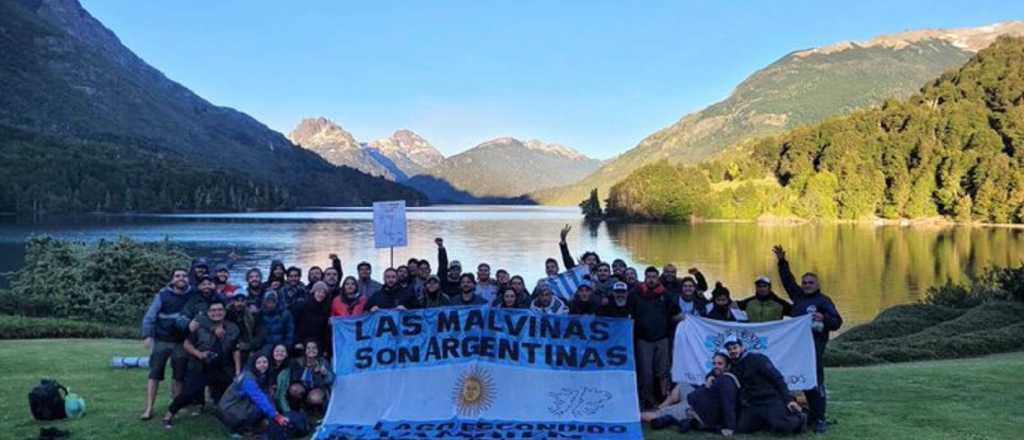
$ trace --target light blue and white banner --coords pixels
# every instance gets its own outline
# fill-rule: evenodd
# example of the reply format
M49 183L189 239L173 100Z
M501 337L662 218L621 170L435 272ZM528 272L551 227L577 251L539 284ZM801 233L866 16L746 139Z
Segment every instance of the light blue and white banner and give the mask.
M812 315L805 315L797 318L761 323L741 323L712 320L690 315L677 328L674 343L672 373L673 381L700 385L711 368L713 354L724 349L723 344L729 335L736 335L747 350L766 354L784 377L791 391L811 389L817 387L815 349L811 329Z
M443 438L516 438L641 439L632 338L632 320L587 316L557 316L536 314L528 310L459 307L406 311L380 311L357 318L332 318L335 381L328 409L316 439Z
M580 285L593 285L588 277L590 273L589 267L585 264L579 264L572 269L548 278L547 283L554 295L560 298L564 301L571 301Z

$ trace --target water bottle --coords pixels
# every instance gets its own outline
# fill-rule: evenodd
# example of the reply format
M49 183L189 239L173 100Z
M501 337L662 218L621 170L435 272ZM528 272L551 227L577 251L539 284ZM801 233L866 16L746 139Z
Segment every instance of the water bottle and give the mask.
M812 321L812 330L815 332L822 332L824 329L824 321ZM817 308L814 304L806 308L808 315L813 315L817 312Z

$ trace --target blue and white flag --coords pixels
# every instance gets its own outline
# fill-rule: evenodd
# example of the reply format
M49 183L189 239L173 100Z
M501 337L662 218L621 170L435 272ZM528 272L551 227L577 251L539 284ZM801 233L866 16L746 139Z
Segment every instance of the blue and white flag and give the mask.
M548 278L547 283L554 295L566 301L571 301L580 285L593 285L589 279L590 270L588 265L584 264L579 264L572 269L554 276Z
M542 315L519 309L493 309L479 306L403 311L387 310L352 318L332 318L335 379L327 412L315 439L447 438L521 438L642 439L633 355L632 321L591 316L564 316Z
M729 335L736 335L747 351L759 352L768 356L785 379L791 391L812 389L817 386L815 349L811 331L812 315L806 315L796 318L760 323L741 323L713 320L688 315L684 322L677 327L673 352L672 377L673 381L700 385L712 367L713 353L724 350L723 343Z

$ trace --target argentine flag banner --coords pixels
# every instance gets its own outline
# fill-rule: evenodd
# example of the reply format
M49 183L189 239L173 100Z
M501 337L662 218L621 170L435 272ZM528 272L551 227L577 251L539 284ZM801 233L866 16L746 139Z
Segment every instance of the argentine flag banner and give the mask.
M725 350L724 342L732 334L740 340L747 351L758 352L767 356L782 375L791 391L812 389L817 386L815 349L812 334L812 315L806 315L795 318L761 323L741 323L712 320L694 316L687 316L684 322L678 325L674 342L672 372L673 383L703 384L705 376L712 368L712 357L716 352Z
M525 310L469 306L408 311L384 310L355 318L332 318L335 379L328 408L315 439L404 439L501 438L642 439L635 378L631 320L613 318L544 315Z
M547 283L554 295L560 298L564 301L571 301L580 285L593 285L587 276L590 274L589 266L585 264L580 264L572 269L548 278Z

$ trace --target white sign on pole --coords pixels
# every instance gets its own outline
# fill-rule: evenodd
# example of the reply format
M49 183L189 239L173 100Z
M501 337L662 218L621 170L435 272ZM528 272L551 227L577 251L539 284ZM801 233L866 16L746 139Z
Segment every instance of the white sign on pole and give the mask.
M373 211L374 239L376 248L402 247L407 246L406 201L387 201L373 203Z

